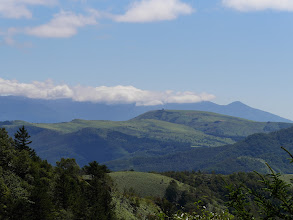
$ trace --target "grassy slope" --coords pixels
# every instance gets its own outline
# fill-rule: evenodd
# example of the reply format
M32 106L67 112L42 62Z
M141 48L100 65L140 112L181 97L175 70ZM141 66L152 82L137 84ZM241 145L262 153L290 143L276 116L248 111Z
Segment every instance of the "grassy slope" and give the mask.
M130 171L121 171L119 172L114 172L110 173L111 178L114 180L114 184L116 184L119 191L123 193L124 191L128 191L132 188L137 195L141 197L158 197L163 198L165 191L169 184L174 179L169 177L158 174L153 173L149 173ZM188 186L176 180L180 190L188 189Z
M163 175L151 173L146 173L131 171L122 171L118 172L113 172L109 174L113 180L116 188L117 186L117 191L115 191L113 200L115 205L115 211L118 219L148 219L149 215L153 216L157 216L160 210L158 206L151 200L147 197L157 197L161 198L164 196L166 189L171 181L175 179ZM180 190L189 190L190 186L186 185L176 180Z
M206 134L203 132L194 128L188 126L164 121L151 119L145 120L134 120L122 122L104 121L97 121L75 120L67 123L45 124L33 124L35 126L52 130L58 131L64 133L70 133L75 132L81 129L89 127L93 128L102 129L109 129L138 137L146 137L153 138L159 140L177 141L191 143L195 146L219 146L225 144L233 143L234 141L229 138L223 137L216 137L213 135Z
M132 121L147 119L153 119L175 123L185 125L208 134L220 137L236 138L237 139L240 137L245 137L254 133L275 131L284 128L288 128L293 124L285 123L274 123L256 122L244 119L214 113L198 111L168 111L162 110L160 111L151 111L137 117Z

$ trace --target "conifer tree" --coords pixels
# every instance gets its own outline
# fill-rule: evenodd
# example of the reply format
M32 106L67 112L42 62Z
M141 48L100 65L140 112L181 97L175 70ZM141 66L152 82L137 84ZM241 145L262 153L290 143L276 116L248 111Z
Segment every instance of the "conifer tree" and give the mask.
M30 146L29 145L33 142L30 139L31 136L28 133L25 127L23 126L19 128L19 129L14 135L15 138L14 139L16 149L20 151L24 150L28 151L31 158L36 157L36 153L35 153L34 149L30 148Z
M266 163L271 173L265 175L255 172L260 176L263 187L259 190L255 190L244 186L236 188L236 189L231 185L227 187L230 191L228 205L232 208L234 208L234 213L238 218L243 219L256 219L251 213L252 207L257 207L258 213L261 219L293 219L293 205L292 186L292 182L289 184L282 180L280 173L275 173L275 171ZM293 163L293 156L288 150L283 147L280 147L288 153L290 157L291 163Z

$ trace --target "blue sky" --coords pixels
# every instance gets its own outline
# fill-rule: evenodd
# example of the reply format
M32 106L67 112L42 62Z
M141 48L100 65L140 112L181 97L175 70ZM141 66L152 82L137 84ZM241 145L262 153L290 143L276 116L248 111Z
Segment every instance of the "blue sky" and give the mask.
M122 0L118 1L106 0L0 0L0 94L24 95L35 98L71 98L78 101L115 102L135 103L139 105L148 105L175 102L195 102L209 99L219 104L226 104L238 100L255 107L293 120L293 105L291 100L293 76L293 64L292 60L293 46L293 0Z

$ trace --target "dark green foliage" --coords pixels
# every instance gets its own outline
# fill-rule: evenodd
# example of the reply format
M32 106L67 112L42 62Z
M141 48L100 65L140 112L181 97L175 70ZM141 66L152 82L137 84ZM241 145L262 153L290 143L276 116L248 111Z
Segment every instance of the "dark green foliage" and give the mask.
M236 216L241 219L253 219L253 217L250 208L246 206L249 206L250 202L246 197L246 193L243 192L243 188L241 187L235 188L235 190L233 189L231 185L226 187L230 190L229 196L228 194L229 201L226 203L231 207L233 207L236 211L237 212Z
M29 144L30 144L33 142L29 140L30 136L24 126L22 126L15 134L14 137L16 138L14 139L16 148L17 149L20 151L25 150L29 150Z
M114 218L111 202L111 181L107 175L108 169L103 165L93 162L88 166L83 169L79 168L74 159L66 159L62 158L55 167L33 154L28 144L30 144L29 135L23 126L16 135L16 143L9 137L5 129L0 129L0 219L20 219L37 220L41 219L45 220L50 219L101 219L109 220ZM88 180L84 180L84 174L88 174L93 176Z
M14 135L15 138L14 139L15 146L18 151L22 151L24 150L29 152L30 157L36 157L36 153L35 153L34 149L30 148L30 146L29 145L33 142L30 139L31 136L28 133L24 126L23 126L19 128L19 129Z
M10 138L7 132L4 128L1 128L0 131L0 166L4 168L5 169L7 169L11 167L11 161L13 160L15 153L15 151L13 147L14 142L13 142L12 138Z
M71 207L74 206L76 201L77 201L80 191L79 185L78 183L79 171L80 169L76 163L74 159L66 159L62 158L61 161L56 163L57 164L56 169L56 184L55 188L54 193L55 200L60 209L64 209L67 210Z
M209 148L196 148L183 152L170 153L169 155L145 158L143 157L136 157L128 159L113 161L106 163L109 168L113 170L126 169L133 167L139 171L157 171L161 172L173 170L175 171L188 170L203 170L207 172L211 172L213 171L217 173L228 174L235 172L248 172L257 171L261 173L268 173L270 172L265 163L268 162L274 171L285 173L293 173L293 167L287 161L288 155L278 146L283 146L290 151L293 151L293 127L289 128L267 134L254 134L249 136L243 140L231 145L227 145L219 147Z
M261 188L257 189L250 187L244 186L238 187L234 187L231 185L228 187L230 191L229 196L229 201L228 205L234 209L235 215L243 219L252 219L255 217L263 219L292 219L293 213L293 194L292 183L290 184L285 183L280 177L282 176L278 173L276 173L267 163L267 165L270 170L269 174L264 175L257 173L260 178L261 178L260 182L262 186ZM282 147L291 157L291 164L293 161L293 157L288 150ZM255 208L257 213L251 213L251 208Z
M229 198L228 196L230 192L226 185L232 185L236 188L243 186L257 190L262 188L262 184L259 182L261 179L258 174L252 173L236 173L228 175L216 174L212 174L194 171L190 172L186 171L178 172L171 171L171 172L160 173L162 174L171 177L181 182L189 185L191 187L187 190L178 190L174 185L168 189L171 189L169 194L173 195L169 201L166 199L167 191L166 192L165 199L170 203L166 206L166 201L157 202L161 208L164 206L169 207L168 212L164 212L169 216L179 211L187 212L188 213L195 212L201 214L203 205L208 211L221 214L223 210L227 210L227 202L229 202ZM256 210L252 208L250 211L256 214ZM200 201L200 206L195 206L194 203L199 203Z
M95 161L91 162L90 162L88 166L87 165L83 168L86 173L87 174L92 176L92 178L102 178L106 175L105 174L110 172L110 170L104 165L100 165Z
M177 181L172 180L169 184L169 185L166 190L165 195L165 197L169 202L173 203L177 203L179 199L180 194L179 191L178 186L176 182Z

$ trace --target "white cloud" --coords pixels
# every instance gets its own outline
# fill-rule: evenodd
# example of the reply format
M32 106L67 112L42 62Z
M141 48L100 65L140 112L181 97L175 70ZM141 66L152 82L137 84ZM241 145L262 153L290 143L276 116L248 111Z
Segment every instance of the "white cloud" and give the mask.
M147 106L152 105L160 105L168 103L193 103L215 99L215 96L210 94L196 94L192 92L182 92L164 91L160 92L156 91L141 90L132 86L120 86L122 85L111 87L104 86L96 87L89 87L77 86L71 87L65 84L56 85L50 80L43 82L21 83L14 80L7 80L0 78L0 95L8 95L23 96L31 98L46 99L52 99L69 98L75 101L86 101L111 104L118 103L134 103L137 105L143 105Z
M0 78L0 94L3 95L10 95L23 96L31 98L49 99L66 98L71 98L72 96L72 90L66 85L54 85L52 81L49 80L45 82L41 82L35 81L31 84L21 83L17 81L13 80L7 80Z
M38 36L36 37L53 38L67 38L77 34L78 28L80 28L89 25L93 25L97 24L96 17L95 15L83 16L85 15L77 14L79 15L72 13L74 12L69 12L61 11L61 12L55 15L54 16L54 17L49 23L35 27L29 28L26 29L25 33L29 35Z
M35 6L39 5L44 6L48 6L57 4L57 0L0 0L0 16L7 18L23 18L21 17L27 18L31 18L32 16L32 14L28 7L29 6Z
M293 11L293 0L222 0L222 3L227 7L228 7L241 11L257 11L270 9L274 10L287 11Z
M120 22L152 22L166 20L171 20L175 19L180 15L190 14L195 10L191 6L178 0L142 0L139 2L135 2L132 4L124 15L119 15L113 17L115 21Z

